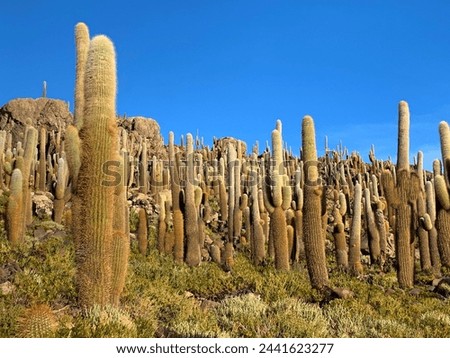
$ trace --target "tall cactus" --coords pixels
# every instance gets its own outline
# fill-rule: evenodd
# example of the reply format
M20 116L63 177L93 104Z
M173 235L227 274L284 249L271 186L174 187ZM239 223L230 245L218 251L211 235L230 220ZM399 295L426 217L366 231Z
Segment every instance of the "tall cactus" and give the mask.
M442 266L448 270L450 267L450 197L449 193L450 163L450 130L447 122L442 121L439 125L439 131L441 144L442 158L444 169L444 176L440 175L435 175L435 185L437 208L436 227L438 234L438 244Z
M6 212L6 221L7 235L9 240L13 245L17 244L23 240L24 236L24 215L25 213L23 209L23 178L22 173L20 169L17 168L13 170L11 177L10 190Z
M365 188L363 192L364 200L365 211L366 223L368 231L369 241L369 248L370 252L371 264L380 265L382 261L381 259L381 255L380 234L376 222L374 211L372 207L371 193L369 188Z
M304 116L302 123L302 147L304 167L304 176L305 180L304 191L303 223L305 251L308 271L312 287L319 289L323 289L328 283L328 275L325 252L325 240L322 229L322 220L321 215L322 211L321 204L321 197L323 194L323 189L320 183L318 168L315 134L314 123L312 117Z
M118 306L120 297L125 286L125 282L127 273L129 252L130 249L129 230L128 224L129 220L127 213L127 188L125 184L124 165L125 167L125 154L122 150L119 155L119 147L116 154L117 169L116 173L121 180L114 187L113 227L112 254L112 276L111 303Z
M187 177L185 193L186 193L185 204L185 210L184 217L185 221L186 251L186 263L190 266L196 266L200 264L201 260L201 254L199 242L198 223L198 209L196 205L195 194L195 184L193 140L192 136L189 132L186 137L187 151Z
M81 150L81 163L78 179L78 187L74 202L74 215L82 220L77 221L76 232L79 299L82 306L89 307L97 304L103 306L111 303L112 277L113 213L115 186L121 183L112 183L105 167L117 158L117 142L118 136L115 110L116 88L116 70L115 51L112 42L105 36L101 35L93 38L90 44L86 65L86 71L84 83L84 100L83 125L80 130Z
M269 245L273 245L275 260L275 267L280 270L290 270L290 257L288 240L287 225L285 215L285 211L290 207L291 201L291 187L285 184L286 178L284 175L284 167L282 153L281 121L277 121L277 129L272 130L272 138L273 156L271 172L270 176L265 179L265 189L264 191L265 205L270 215L270 222Z
M361 218L362 206L361 202L362 198L362 189L361 185L358 181L354 188L353 213L352 222L349 241L349 268L351 273L357 275L361 274L363 271L361 260Z
M85 73L89 47L89 32L88 28L85 23L79 22L75 27L76 60L76 68L75 91L74 119L76 127L79 130L83 126L84 106L85 97L84 90Z
M26 131L25 138L25 145L23 157L23 168L22 172L23 176L23 184L24 196L23 196L25 215L24 228L32 223L32 203L31 196L30 179L31 171L35 157L37 145L38 131L33 127L28 127Z
M65 135L65 143L67 159L67 163L69 171L69 179L72 185L72 189L75 191L77 187L78 175L81 163L80 162L80 144L79 133L78 128L72 125L69 125L66 130Z
M39 133L39 180L38 187L40 191L45 191L46 189L47 168L46 161L46 153L47 131L45 127L41 127Z
M440 275L441 264L439 250L438 239L438 235L436 227L436 202L434 185L432 181L427 181L425 185L426 199L426 210L428 215L429 215L432 226L428 233L429 235L429 242L430 256L432 267L433 272L436 277Z
M251 251L253 263L257 265L261 264L265 258L265 238L260 213L258 193L258 179L257 181L258 175L256 164L252 167L251 178L252 176L251 196L251 200L252 204L251 209L251 219L252 223L251 228L252 232L250 244L251 244Z
M68 170L66 162L63 158L59 158L58 162L58 166L56 178L55 194L54 207L54 221L61 224L65 203L65 198L68 174Z
M172 204L173 210L173 220L174 242L174 260L178 263L182 263L184 259L184 223L183 214L181 210L181 199L182 193L180 183L179 169L178 168L175 156L174 139L174 132L169 132L169 164L171 183Z
M398 281L401 287L411 287L414 283L414 237L411 232L412 228L412 222L413 208L417 207L418 194L420 190L420 186L418 177L416 173L410 171L409 158L409 133L410 117L408 104L404 101L399 102L398 117L398 157L396 171L395 175L389 171L384 171L381 177L386 198L388 203L395 211L395 225L394 229L397 266L397 273Z
M147 252L148 244L148 227L147 214L144 208L139 208L138 211L138 219L137 236L139 252L142 254L140 255L146 256Z
M340 193L335 190L335 205L333 209L334 227L333 233L335 241L335 250L336 260L337 266L346 269L348 266L348 253L346 240L345 235L345 226L343 221L343 217L347 211L346 204L345 196L342 192Z

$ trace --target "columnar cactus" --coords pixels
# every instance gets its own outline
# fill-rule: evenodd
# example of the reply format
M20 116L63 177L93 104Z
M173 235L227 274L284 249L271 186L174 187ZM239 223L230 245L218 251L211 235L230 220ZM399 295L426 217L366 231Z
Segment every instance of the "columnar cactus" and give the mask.
M147 214L144 208L139 208L138 211L138 217L137 238L139 251L144 257L147 253L148 241L148 227Z
M440 274L441 265L440 258L438 242L438 234L436 228L436 202L434 185L432 181L427 181L425 185L426 199L426 210L428 215L429 215L432 226L428 232L429 236L429 241L430 257L433 271L434 275L439 276Z
M69 171L69 180L71 183L73 191L76 191L77 185L78 176L81 164L80 161L80 145L79 132L76 126L70 125L66 128L65 137L65 146L67 158L67 163Z
M41 127L40 131L39 132L39 180L38 187L40 191L46 191L46 184L47 172L46 157L47 159L46 151L47 135L47 131L45 127Z
M160 192L158 195L159 214L158 219L158 229L157 244L157 248L160 253L171 253L166 250L170 247L166 242L167 235L168 233L168 214L167 209L168 205L170 208L169 199L166 192Z
M37 144L38 131L32 127L28 127L26 131L25 138L25 145L23 157L23 169L22 171L23 177L24 197L23 195L24 205L24 209L26 214L25 218L24 227L32 223L32 205L31 196L30 179L31 171L35 157L36 152Z
M24 203L23 196L23 176L20 169L17 168L13 170L11 177L10 193L6 210L6 221L7 235L10 242L14 245L22 241L23 241L25 229L24 222L24 215L25 213L23 207Z
M334 220L334 228L333 232L335 243L335 250L336 260L337 266L346 269L348 266L348 252L346 240L345 235L345 226L343 220L343 215L344 217L347 209L346 204L345 195L336 191L335 194L335 205L332 212Z
M439 125L439 130L441 145L443 168L444 166L444 176L438 175L435 176L435 185L437 210L436 227L438 234L438 243L442 266L450 270L450 198L449 194L450 160L450 130L448 124L442 120Z
M6 188L4 180L5 176L5 168L4 164L6 140L6 131L1 130L3 131L0 131L0 188L4 189L5 188Z
M303 200L302 177L302 170L300 165L295 174L295 190L294 201L292 202L292 206L294 211L295 231L295 244L294 261L297 262L305 258L305 251L303 235L303 206L304 198Z
M127 198L127 189L125 184L124 165L125 154L122 150L119 155L120 149L118 145L116 156L117 170L115 173L119 181L114 187L113 227L112 254L112 277L111 302L114 306L119 304L120 297L125 286L125 282L127 273L130 246L129 231L129 222Z
M179 171L175 155L174 142L174 136L173 132L169 132L169 164L171 183L172 204L173 212L174 247L174 260L178 263L182 263L184 260L184 221L183 214L181 210L182 193L180 185L180 180Z
M226 189L225 173L225 169L224 158L220 158L219 163L219 178L218 176L219 184L219 191L220 213L220 217L223 222L229 221L228 220L228 195Z
M76 25L75 30L76 58L76 68L75 91L74 119L75 125L78 130L83 126L84 106L85 97L84 90L85 73L89 47L89 31L87 25L81 22Z
M147 144L145 138L144 139L143 137L140 151L141 153L141 157L139 163L139 183L140 191L145 194L147 194L149 190L149 184L148 165Z
M305 181L304 190L304 199L303 222L305 251L308 271L312 287L319 289L323 289L328 283L328 274L325 253L325 239L323 235L321 213L322 215L321 200L323 193L323 189L321 185L319 176L314 125L313 119L309 116L304 116L302 123L302 148L304 167L304 177Z
M404 101L399 102L399 111L398 152L398 157L395 177L391 171L384 171L381 177L386 198L388 203L395 211L395 224L394 228L396 248L397 270L397 275L399 283L401 287L411 287L414 283L414 237L411 232L413 209L417 204L418 194L420 190L420 186L418 177L416 173L410 171L409 158L409 125L410 121L408 104Z
M235 231L234 226L235 223L234 216L236 201L236 187L235 189L236 182L235 178L236 172L234 167L237 161L237 155L236 148L230 143L228 144L227 153L228 177L228 241L233 244L234 240L234 235Z
M261 264L265 259L265 237L262 222L260 215L259 201L258 194L259 191L258 186L258 174L256 164L252 167L251 178L252 176L251 197L251 221L252 239L250 242L252 259L254 264L257 265Z
M361 220L362 206L361 202L362 198L362 189L361 185L358 181L354 187L353 213L350 233L349 244L349 268L352 274L358 275L363 273L363 269L361 259Z
M417 233L419 241L420 261L422 271L428 272L432 272L432 267L430 251L429 232L434 225L426 209L426 199L425 184L423 172L423 153L419 150L417 157L417 172L419 179L420 186L420 190L419 197L417 201L417 212L419 219L419 225L417 229Z
M65 198L68 176L68 168L66 162L63 157L58 160L58 168L56 178L55 194L54 207L54 220L57 224L62 222L63 213L65 204Z
M78 179L78 185L76 195L74 199L74 216L80 218L76 223L77 264L78 268L77 277L80 305L87 307L98 305L103 306L111 303L112 275L113 215L115 185L120 183L112 183L108 171L108 165L117 159L117 142L118 136L115 110L116 88L116 68L114 47L112 43L107 37L101 35L93 38L89 47L84 84L84 100L83 125L80 130L81 154L81 163Z
M285 185L286 179L284 175L284 166L282 152L281 122L277 122L278 129L272 130L272 166L269 176L265 178L265 186L264 190L265 206L270 215L270 231L269 236L273 246L275 259L275 268L281 270L290 270L290 257L288 241L287 225L285 215L285 211L290 207L291 201L291 186Z
M380 234L378 228L376 224L376 220L374 212L372 208L371 193L369 188L365 188L363 193L364 197L364 202L366 223L368 231L369 241L369 248L370 252L371 264L380 265L381 263L381 255Z
M193 139L190 133L186 135L187 152L186 150L187 160L187 176L185 194L185 207L184 216L185 224L184 222L186 242L186 256L185 261L190 266L196 266L200 264L201 260L201 254L199 242L198 223L198 211L195 198L195 173L194 162Z

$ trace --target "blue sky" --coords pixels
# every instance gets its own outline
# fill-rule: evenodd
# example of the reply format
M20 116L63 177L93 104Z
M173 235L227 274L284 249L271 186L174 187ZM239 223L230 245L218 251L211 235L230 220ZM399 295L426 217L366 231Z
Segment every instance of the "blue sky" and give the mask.
M425 151L425 167L431 167L432 160L440 156L438 122L450 118L450 1L309 0L243 0L87 1L6 1L2 6L2 34L0 45L0 105L15 97L40 97L43 80L48 82L48 96L73 102L75 55L73 28L81 20L88 25L91 35L104 34L110 37L116 46L118 70L117 114L140 115L155 118L160 125L164 138L171 129L177 137L188 132L198 133L210 144L213 137L232 136L245 140L250 148L257 139L263 148L278 118L283 121L283 138L296 154L301 144L301 119L306 114L312 115L315 121L319 153L323 153L324 136L328 135L330 148L341 142L351 151L358 151L367 162L370 146L374 143L378 159L396 158L397 134L397 104L401 99L409 102L411 113L411 157L419 150Z

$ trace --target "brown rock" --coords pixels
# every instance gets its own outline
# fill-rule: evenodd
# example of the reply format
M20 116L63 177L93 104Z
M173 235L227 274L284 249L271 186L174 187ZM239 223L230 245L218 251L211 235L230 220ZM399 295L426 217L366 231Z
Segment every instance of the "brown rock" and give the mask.
M72 122L72 114L70 113L68 103L59 99L41 98L36 99L30 98L19 98L12 100L0 108L0 129L10 131L12 134L13 146L18 141L23 141L24 137L24 130L27 125L31 125L37 128L44 127L49 131L65 131L66 126Z
M47 219L51 218L53 209L53 203L51 199L46 195L33 195L32 199L34 211L37 216L42 220L43 219Z
M354 293L351 291L349 289L336 287L332 289L334 293L338 298L345 299L349 299L354 297Z
M47 235L47 231L43 228L41 227L37 227L34 231L33 233L34 237L35 238L39 240L43 238Z
M166 159L168 156L167 151L164 145L164 141L161 135L158 123L153 119L140 116L135 117L119 117L118 121L118 125L126 130L130 139L134 137L135 143L139 143L140 137L147 140L148 157L150 161L154 155L159 159Z

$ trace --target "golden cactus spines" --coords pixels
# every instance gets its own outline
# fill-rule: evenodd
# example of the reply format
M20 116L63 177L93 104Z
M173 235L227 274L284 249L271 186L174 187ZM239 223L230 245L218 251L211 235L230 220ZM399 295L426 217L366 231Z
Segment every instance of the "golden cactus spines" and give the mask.
M101 35L93 38L90 44L86 66L84 86L84 98L83 125L80 131L80 138L82 146L81 163L78 179L77 195L74 199L74 215L83 219L77 223L76 233L77 251L79 300L82 306L90 307L96 304L103 306L110 303L111 299L112 254L113 224L114 187L117 183L112 183L106 166L116 159L118 135L115 110L116 90L116 65L114 45L106 36Z
M22 338L54 338L59 327L59 325L56 316L49 306L44 304L38 304L26 309L18 319L17 337Z
M322 209L321 204L322 188L319 184L318 179L319 179L314 124L313 119L309 116L304 116L302 123L302 151L303 155L305 183L304 188L303 223L304 234L303 237L308 271L312 287L319 289L323 289L328 283L328 274L325 253L325 239L322 228Z
M85 23L79 22L75 27L76 62L75 96L74 115L74 123L78 130L83 126L84 96L84 92L85 70L89 47L89 32L88 28Z

